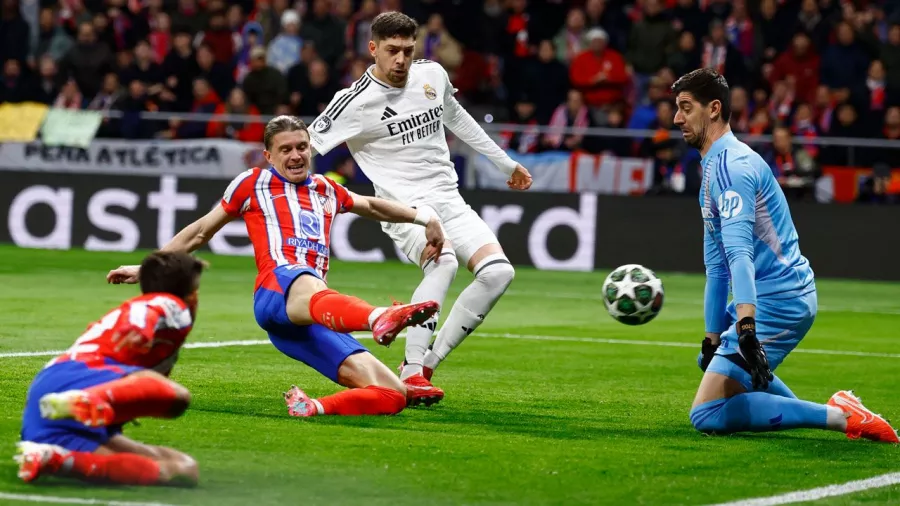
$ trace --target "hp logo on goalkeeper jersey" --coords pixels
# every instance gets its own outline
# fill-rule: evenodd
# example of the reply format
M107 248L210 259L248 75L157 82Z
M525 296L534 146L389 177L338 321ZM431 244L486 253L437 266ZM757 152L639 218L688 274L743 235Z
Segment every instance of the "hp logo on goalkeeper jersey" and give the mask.
M743 207L743 202L741 196L734 191L728 190L718 197L717 203L720 215L722 219L729 219L740 214Z

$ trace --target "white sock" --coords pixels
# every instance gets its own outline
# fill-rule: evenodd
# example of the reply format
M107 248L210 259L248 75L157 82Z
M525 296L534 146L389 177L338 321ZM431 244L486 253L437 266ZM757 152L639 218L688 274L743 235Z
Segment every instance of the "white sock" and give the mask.
M385 307L376 307L372 311L368 317L368 321L369 329L372 329L375 321L379 317L388 309Z
M423 360L423 366L434 370L449 354L459 344L480 325L513 280L515 273L514 269L504 254L494 254L487 257L478 263L473 270L475 277L474 281L464 289L456 301L439 332L432 349L427 352Z
M455 278L458 268L458 263L454 250L447 249L442 251L437 263L430 259L423 267L424 277L412 295L411 303L416 303L433 300L442 305L450 286ZM405 355L406 364L401 371L401 380L422 372L423 359L437 325L440 312L419 326L407 328Z
M827 429L840 432L846 432L847 428L847 416L842 410L833 406L827 406L826 425Z

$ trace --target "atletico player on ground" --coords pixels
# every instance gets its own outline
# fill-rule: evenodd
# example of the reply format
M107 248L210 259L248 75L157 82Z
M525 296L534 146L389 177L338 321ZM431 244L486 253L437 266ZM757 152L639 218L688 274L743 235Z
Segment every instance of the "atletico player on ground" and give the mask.
M306 125L296 117L278 116L267 124L264 135L265 155L271 167L251 169L237 176L227 188L220 205L178 233L162 250L191 252L204 245L228 222L243 216L254 249L258 271L254 297L254 311L257 323L267 332L272 343L283 353L305 363L333 381L351 389L318 399L311 399L295 385L284 396L292 416L388 414L399 413L407 404L408 388L348 332L371 330L375 341L388 346L402 329L425 322L439 310L439 304L433 301L387 307L376 307L360 299L329 289L325 281L329 265L330 231L334 217L340 213L349 212L384 222L415 223L424 227L427 240L426 254L437 261L444 242L443 228L434 211L427 207L416 209L383 199L358 195L324 176L309 174L310 140ZM139 266L123 266L109 272L107 281L133 283L139 277Z
M73 477L87 481L135 485L196 485L198 478L198 464L189 456L173 449L141 444L122 435L122 424L143 417L177 418L187 409L191 396L184 387L168 379L180 349L192 327L196 314L198 282L205 264L187 253L155 252L146 257L141 265L139 281L143 295L128 300L91 325L64 354L52 360L37 374L28 391L16 461L20 464L18 476L28 483L45 474Z

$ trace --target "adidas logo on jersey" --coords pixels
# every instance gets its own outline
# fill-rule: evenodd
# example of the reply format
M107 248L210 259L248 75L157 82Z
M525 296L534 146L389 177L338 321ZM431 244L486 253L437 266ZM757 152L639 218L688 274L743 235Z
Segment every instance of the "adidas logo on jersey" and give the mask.
M388 119L397 115L396 111L395 111L389 107L385 107L385 109L381 118L382 121Z

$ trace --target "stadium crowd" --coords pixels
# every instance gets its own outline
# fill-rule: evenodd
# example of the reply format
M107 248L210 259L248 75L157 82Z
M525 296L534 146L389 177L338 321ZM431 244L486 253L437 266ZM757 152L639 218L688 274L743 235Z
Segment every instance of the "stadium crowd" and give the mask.
M684 164L687 150L681 139L669 138L674 110L669 88L676 77L699 66L714 67L726 76L733 89L731 123L736 132L775 135L775 141L764 147L774 171L807 192L822 165L874 166L873 192L885 192L891 167L900 167L900 150L821 148L805 141L818 136L900 139L900 1L896 0L377 0L73 0L2 0L0 19L0 102L37 101L64 108L123 111L123 118L104 120L99 137L152 138L223 137L255 141L261 137L262 121L139 121L141 110L265 115L291 113L311 118L323 110L335 92L357 79L370 63L367 46L371 20L382 10L403 10L421 23L415 57L439 61L448 71L466 106L484 105L497 119L523 126L526 131L502 134L506 148L525 153L552 150L579 150L655 157L661 185ZM657 136L642 140L527 131L528 125L558 127L625 127L658 130Z

